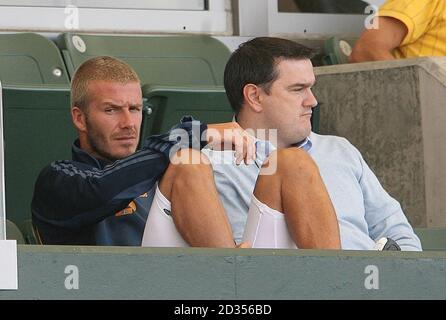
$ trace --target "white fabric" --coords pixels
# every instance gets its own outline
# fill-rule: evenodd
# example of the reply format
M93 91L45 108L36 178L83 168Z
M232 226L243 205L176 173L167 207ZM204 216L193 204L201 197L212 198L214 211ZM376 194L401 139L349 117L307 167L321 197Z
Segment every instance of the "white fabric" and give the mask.
M246 228L243 237L243 241L249 243L252 248L297 248L295 244L289 235L284 215L280 212L270 208L261 202L252 194L251 204L249 210ZM177 230L171 215L166 214L165 210L171 212L171 203L160 191L157 185L153 202L149 213L142 241L142 247L189 247Z
M291 238L288 231L284 214L276 210L272 209L260 201L252 194L251 203L249 209L247 221L243 237L243 242L246 242L250 244L252 248L297 248L295 243Z
M142 241L142 246L149 247L187 247L189 246L184 240L177 230L172 218L171 215L164 211L171 212L171 204L169 200L165 198L159 189L157 184L153 202L147 219Z

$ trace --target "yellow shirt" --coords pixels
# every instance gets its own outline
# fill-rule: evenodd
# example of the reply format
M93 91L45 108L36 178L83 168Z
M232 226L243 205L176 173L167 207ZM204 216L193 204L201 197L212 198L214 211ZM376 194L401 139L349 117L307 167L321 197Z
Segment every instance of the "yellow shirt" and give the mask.
M405 58L425 56L446 56L446 0L387 0L379 9L378 16L386 16L396 18L405 24L408 30L407 34L399 48L394 50L393 55L397 58Z

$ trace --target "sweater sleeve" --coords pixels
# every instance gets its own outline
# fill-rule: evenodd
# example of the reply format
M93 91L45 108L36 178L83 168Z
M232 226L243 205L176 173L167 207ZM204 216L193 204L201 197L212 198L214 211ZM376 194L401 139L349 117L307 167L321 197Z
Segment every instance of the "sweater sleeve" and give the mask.
M202 145L200 138L208 127L189 117L184 117L179 124L165 134L150 137L144 142L142 150L101 169L79 162L65 160L53 162L42 170L36 182L31 207L33 221L37 224L48 224L55 227L77 228L94 224L126 207L130 201L152 188L168 167L169 161L169 153L180 148L194 147L200 149Z
M363 193L365 212L365 218L367 222L370 236L375 242L382 237L390 237L398 243L402 250L409 251L421 251L421 245L420 240L414 232L403 211L399 202L388 194L382 186L375 175L365 161L358 150L352 146L357 154L362 166L362 175L359 182Z

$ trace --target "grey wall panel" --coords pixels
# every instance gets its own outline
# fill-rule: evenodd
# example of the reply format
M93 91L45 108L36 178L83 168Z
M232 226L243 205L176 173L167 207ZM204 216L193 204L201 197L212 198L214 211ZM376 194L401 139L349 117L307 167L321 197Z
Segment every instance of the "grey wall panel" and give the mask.
M446 157L446 131L443 124L446 119L446 110L443 103L446 99L446 78L444 66L445 58L421 58L396 61L374 62L355 64L350 64L316 68L317 84L314 91L321 105L320 112L320 133L346 137L358 148L387 191L400 202L410 222L416 227L446 227L446 216L442 199L446 198Z
M15 291L0 291L0 299L151 299L222 300L247 299L251 300L298 299L446 299L446 278L443 273L446 268L446 252L427 252L417 253L405 252L293 250L229 249L165 248L87 247L18 245L19 289ZM66 267L74 265L79 269L79 288L67 290L64 282L71 274L65 274ZM370 275L369 267L375 268L377 289L367 289L365 285Z

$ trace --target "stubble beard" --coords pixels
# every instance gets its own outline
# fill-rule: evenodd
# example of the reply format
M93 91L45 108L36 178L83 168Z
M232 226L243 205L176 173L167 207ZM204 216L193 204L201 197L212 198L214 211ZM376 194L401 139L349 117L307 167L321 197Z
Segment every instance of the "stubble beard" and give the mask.
M87 138L88 142L93 152L101 158L101 159L111 163L116 161L120 159L113 155L109 152L105 150L101 146L107 145L107 140L105 136L96 130L94 126L89 122L88 117L86 120L87 133L88 131Z

